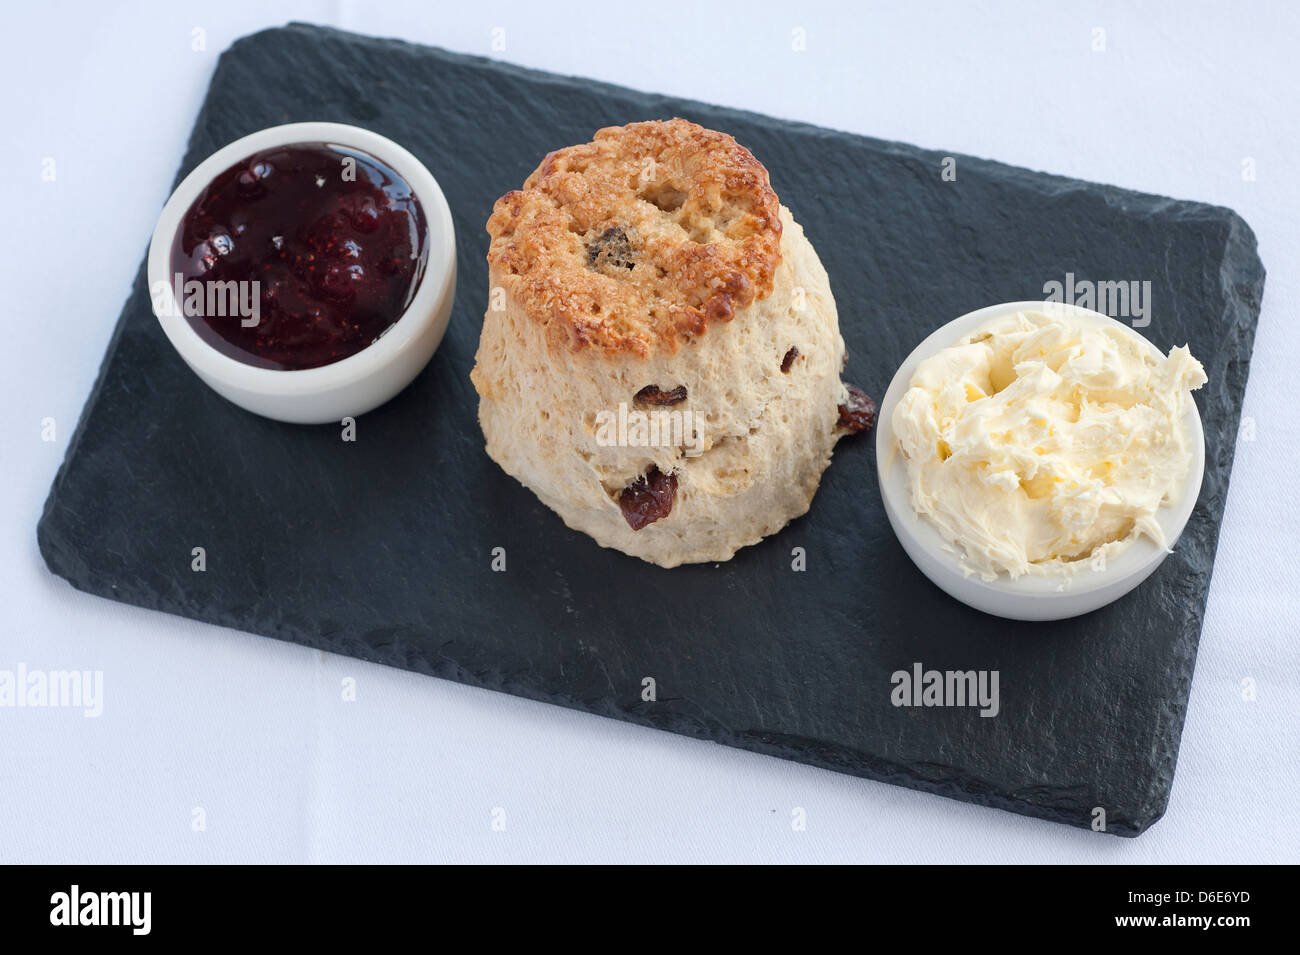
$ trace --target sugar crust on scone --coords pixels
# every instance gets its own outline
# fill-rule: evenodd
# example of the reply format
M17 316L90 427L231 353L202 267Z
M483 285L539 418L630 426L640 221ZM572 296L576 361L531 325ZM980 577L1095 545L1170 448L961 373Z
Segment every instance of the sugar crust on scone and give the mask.
M545 326L547 346L616 356L676 353L683 344L705 334L711 323L731 321L736 313L771 294L775 271L781 260L782 228L778 201L763 165L731 136L679 119L599 129L592 142L551 152L520 189L499 198L487 225L491 240L488 260L495 278L531 319Z

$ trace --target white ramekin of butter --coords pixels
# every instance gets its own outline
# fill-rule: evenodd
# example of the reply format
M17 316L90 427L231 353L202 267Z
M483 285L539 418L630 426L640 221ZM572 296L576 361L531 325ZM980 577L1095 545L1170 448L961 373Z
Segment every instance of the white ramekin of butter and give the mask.
M1204 469L1204 439L1199 413L1190 392L1206 381L1202 366L1181 346L1166 355L1130 327L1097 312L1061 303L1017 302L981 308L943 326L922 342L899 368L881 404L876 439L879 480L886 514L906 553L931 581L955 598L981 611L1016 620L1055 620L1090 612L1125 595L1152 574L1180 536L1198 498Z

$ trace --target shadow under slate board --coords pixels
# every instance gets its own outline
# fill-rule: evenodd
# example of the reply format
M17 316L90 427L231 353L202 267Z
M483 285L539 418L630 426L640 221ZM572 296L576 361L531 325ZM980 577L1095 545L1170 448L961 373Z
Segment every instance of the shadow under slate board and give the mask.
M1133 837L1162 815L1171 788L1265 276L1248 226L1231 212L958 156L956 182L941 180L942 153L329 29L292 25L243 38L222 54L180 174L226 143L265 126L320 119L367 126L407 146L437 175L454 212L459 258L458 295L448 334L431 364L403 395L359 420L356 443L342 443L338 427L291 427L246 414L212 393L180 362L152 316L142 267L38 527L48 567L82 590L134 604L1056 822L1088 828L1101 806L1109 832ZM871 437L842 441L808 515L726 563L663 570L598 546L568 528L485 456L469 379L487 293L485 222L497 196L519 185L547 151L589 139L598 127L677 115L731 133L767 166L778 194L805 228L829 271L851 357L846 376L879 400L902 358L937 325L987 303L1039 298L1051 279L1151 281L1150 338L1163 349L1188 342L1211 378L1198 397L1207 435L1207 471L1199 504L1176 551L1142 588L1104 610L1060 624L1022 624L985 616L951 600L916 571L893 537L879 501ZM971 708L892 705L892 673L924 669L997 671L1001 706L993 718ZM207 572L191 572L191 547L206 548ZM506 551L507 572L491 571L492 551ZM792 571L793 548L805 548L807 570ZM655 679L657 700L642 700L643 678Z

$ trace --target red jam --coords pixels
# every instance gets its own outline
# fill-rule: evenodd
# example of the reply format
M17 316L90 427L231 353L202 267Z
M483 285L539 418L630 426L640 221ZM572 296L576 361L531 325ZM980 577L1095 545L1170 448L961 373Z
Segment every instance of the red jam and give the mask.
M412 188L393 170L367 154L335 145L301 144L263 151L220 173L187 211L172 247L171 272L185 317L202 338L222 353L250 365L283 371L325 366L351 356L371 344L397 320L415 295L427 258L426 219Z

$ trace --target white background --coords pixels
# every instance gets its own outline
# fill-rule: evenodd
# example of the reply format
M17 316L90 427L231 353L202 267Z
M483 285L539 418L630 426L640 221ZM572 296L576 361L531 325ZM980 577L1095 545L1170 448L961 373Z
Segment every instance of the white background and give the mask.
M0 668L102 669L105 713L92 720L71 709L0 709L0 861L466 860L1155 862L1300 860L1297 493L1300 218L1300 18L1293 3L1083 4L1052 11L1044 3L743 4L733 13L692 3L376 3L224 1L218 4L5 4L0 32L0 257L3 297L0 439ZM1239 445L1172 798L1165 818L1137 841L1091 834L120 605L79 593L44 569L33 529L172 181L219 52L240 35L294 18L489 55L492 28L506 28L506 60L1234 208L1254 227L1269 274L1244 412L1257 432ZM357 679L358 701L340 703L340 680ZM436 121L437 103L423 90L416 105ZM793 28L806 29L807 52L791 51ZM57 419L57 441L40 440L44 418ZM191 50L193 27L205 28L207 51ZM792 808L806 809L807 831L792 830ZM42 182L43 158L55 157L57 180ZM493 807L506 809L506 831L491 830ZM1244 158L1255 159L1257 180L1243 181ZM1242 700L1244 678L1255 680L1257 700ZM1094 28L1105 29L1105 52L1094 52ZM192 827L194 809L203 808L206 829Z

